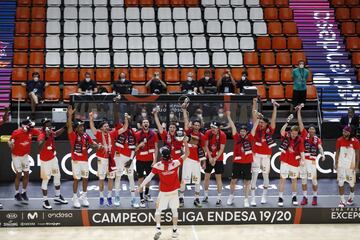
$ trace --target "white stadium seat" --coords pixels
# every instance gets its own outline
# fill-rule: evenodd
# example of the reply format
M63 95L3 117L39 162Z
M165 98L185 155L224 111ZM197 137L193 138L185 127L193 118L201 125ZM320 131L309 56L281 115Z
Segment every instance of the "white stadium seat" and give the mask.
M126 51L127 49L127 39L124 37L114 37L112 41L112 46L114 51Z
M111 10L111 20L114 21L124 21L125 19L125 17L124 8L120 7L113 7Z
M179 22L175 22L175 34L178 35L188 35L189 33L189 27L187 22L183 21L177 21Z
M93 0L93 2L94 6L98 7L96 6L102 6L106 7L107 6L107 2L109 1L106 0Z
M47 52L46 55L46 59L45 63L47 67L56 67L60 66L61 63L60 54L59 52Z
M93 2L92 4L92 0L79 0L79 5L80 7L87 6L92 6Z
M65 21L64 24L64 34L67 35L77 35L78 33L78 25L77 21Z
M73 7L65 7L64 10L64 20L76 20L78 19L78 15L77 8Z
M131 52L130 55L130 66L133 67L143 67L144 65L144 54L141 52Z
M244 6L244 0L230 0L230 3L232 7L235 7Z
M217 8L205 8L204 13L204 19L207 21L214 20L218 20L218 12Z
M64 5L67 6L77 6L78 4L78 0L62 0L64 1Z
M196 21L191 21L190 24L190 34L193 35L203 35L204 33L204 25L202 21L200 20L194 20Z
M246 0L246 5L250 7L256 6L260 6L260 4L259 0Z
M235 8L234 11L234 20L236 21L247 20L248 18L248 13L247 8L242 7L240 8Z
M48 7L53 6L60 6L61 4L61 0L47 0L47 3Z
M230 51L238 51L239 49L239 42L238 37L226 37L225 40L224 46L225 50Z
M80 51L87 51L91 50L92 51L94 47L94 43L93 38L92 36L80 36L79 41L79 47Z
M47 39L46 40L45 42L46 46L46 50L59 50L60 48L60 38L57 36L49 36L45 38Z
M173 20L176 21L185 21L187 18L186 9L182 7L177 7L173 8Z
M195 55L195 63L196 67L209 67L210 65L209 55L208 52L196 52Z
M107 52L100 52L96 53L96 67L110 67L110 54Z
M258 35L267 35L267 26L265 22L254 22L253 27L253 34Z
M81 52L80 55L80 67L93 67L94 65L94 53L90 52Z
M177 67L178 65L178 60L177 53L173 52L165 52L163 55L163 63L164 67Z
M219 11L219 19L223 21L226 20L233 20L233 13L232 8L220 8Z
M48 22L49 20L60 21L61 17L61 11L60 7L48 7L47 10L47 18Z
M230 67L235 67L242 66L243 64L243 58L241 52L229 52L228 55L228 63Z
M265 20L263 18L263 12L262 8L250 8L250 11L249 16L250 20L257 21L261 20L261 21Z
M192 52L180 52L179 55L179 63L180 67L193 67L194 65L194 57Z
M230 5L230 1L228 0L216 0L216 5L219 7L229 7Z
M142 38L140 37L129 37L128 40L128 49L131 51L141 51L143 50L143 46L142 43L143 45Z
M126 27L125 22L113 22L112 25L112 35L115 36L125 36L126 34Z
M96 22L95 25L95 34L98 35L108 35L109 31L109 26L108 22Z
M160 56L158 52L147 52L145 56L145 63L147 67L159 67L160 65Z
M140 22L128 22L127 27L127 34L130 36L140 36L141 34L141 26Z
M195 51L207 51L206 44L206 38L203 36L197 36L192 38L192 49Z
M95 21L107 21L108 19L108 11L106 7L96 7L94 10L94 17Z
M162 37L161 40L161 49L164 51L174 51L175 49L175 38L171 36L172 37L168 36L170 37Z
M128 7L126 10L126 19L129 21L139 21L140 19L140 12L139 8L135 7Z
M237 33L240 35L250 35L251 33L251 26L250 22L246 21L239 21L237 24Z
M209 49L212 51L223 51L224 47L223 45L223 41L222 37L210 37L209 42Z
M79 20L82 21L92 21L93 19L93 11L91 7L83 7L79 8Z
M172 16L171 9L168 7L160 7L159 9L158 7L157 14L158 19L161 23L161 21L170 21L172 20Z
M100 50L108 50L109 48L109 39L108 35L97 35L95 38L95 48L97 51Z
M201 13L201 9L198 7L192 7L188 8L188 20L192 21L195 20L201 20L202 16Z
M78 41L77 37L72 36L68 36L63 38L63 49L66 51L76 51L78 48Z
M78 53L76 52L65 52L64 55L63 59L64 65L64 67L77 67L79 62L78 55Z
M144 50L147 51L158 51L158 39L155 37L145 37L144 40Z
M216 20L217 21L211 21L207 22L207 34L210 36L216 36L221 34L221 26L220 22Z
M212 63L214 67L226 67L227 65L227 56L225 52L215 52L212 56Z
M84 21L85 22L80 22L79 29L80 36L81 35L92 35L94 30L93 28L93 24L92 22Z
M173 23L171 22L160 22L159 31L160 35L164 36L165 35L173 35L174 32L173 27Z
M154 21L155 19L155 13L154 8L150 7L145 7L141 9L141 20L144 21Z
M46 31L47 35L59 35L61 33L61 29L60 22L56 21L48 21L46 25Z
M216 6L215 1L216 0L201 0L201 5L205 7L215 7Z
M190 37L186 36L179 36L181 37L177 37L176 42L176 47L177 51L190 51L191 49L191 42Z
M143 22L142 29L142 34L145 36L156 36L157 34L157 30L156 23L154 22Z
M128 56L127 52L117 52L115 53L114 54L114 66L117 67L127 67L129 62L128 63L129 59L128 61Z
M120 7L124 5L124 0L110 0L110 5L113 7Z
M250 51L254 50L255 45L254 40L252 37L241 37L240 42L240 49L246 51Z
M235 35L236 33L236 25L234 21L230 20L226 21L223 21L222 24L222 34L226 36L231 35Z

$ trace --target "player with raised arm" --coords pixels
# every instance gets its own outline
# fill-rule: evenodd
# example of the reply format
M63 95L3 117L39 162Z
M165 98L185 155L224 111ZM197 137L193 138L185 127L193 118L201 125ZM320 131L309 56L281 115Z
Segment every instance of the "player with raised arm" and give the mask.
M269 184L270 161L272 153L272 148L276 146L276 144L273 139L273 133L274 135L276 125L277 109L279 105L276 101L272 100L273 108L272 116L270 121L262 115L257 113L257 98L254 98L253 101L252 118L252 122L255 123L260 116L260 121L255 133L254 137L255 141L253 148L254 159L252 165L251 196L252 194L251 206L256 206L255 192L259 173L262 173L263 179L263 191L261 200L261 204L265 204L268 200L266 198Z
M230 194L226 204L232 205L234 200L234 195L236 184L239 178L245 182L243 183L244 189L244 207L250 207L248 198L250 192L251 178L251 168L253 160L252 146L253 144L255 132L260 120L259 118L255 121L252 129L249 135L246 125L242 125L238 133L236 127L231 117L231 112L227 110L226 114L232 131L232 135L234 140L233 161L232 172L232 178L230 184Z
M99 130L95 128L93 112L90 112L89 115L90 124L90 128L92 132L95 136L97 141L101 147L97 150L96 154L98 161L98 170L97 174L99 178L99 189L100 195L99 202L100 206L103 206L105 201L104 196L104 192L105 178L109 179L108 180L108 184L107 205L112 207L112 197L113 181L115 177L116 172L116 164L114 158L114 152L115 140L118 136L126 131L128 127L128 116L125 112L125 123L123 127L117 130L116 129L111 131L109 125L108 121L104 120L99 123Z
M152 170L140 186L140 189L150 182L153 177L158 174L160 182L159 185L159 193L156 204L155 218L156 222L156 232L154 236L154 240L158 240L161 235L161 214L163 210L170 208L172 212L172 220L173 222L172 237L177 239L178 235L177 227L178 217L179 199L178 192L180 184L178 173L179 167L185 162L189 155L189 148L187 142L188 138L184 136L183 143L185 149L183 154L180 158L176 159L171 159L171 152L167 145L160 149L160 161L155 164L152 168Z
M203 142L204 135L200 132L201 126L201 120L197 119L190 123L188 114L187 110L188 104L188 100L185 100L181 107L182 109L184 121L184 128L185 132L189 139L188 145L189 147L189 152L188 161L185 161L182 168L182 178L180 189L180 197L179 199L180 203L180 207L184 207L184 194L186 185L191 183L195 184L195 194L194 205L198 207L202 207L199 197L200 197L201 171L201 164L205 169L205 153L203 149ZM200 162L203 161L203 164Z
M317 195L318 187L317 178L316 159L319 152L321 155L321 160L324 161L325 157L321 139L316 135L316 129L314 125L309 126L308 130L305 129L302 118L301 114L301 110L304 105L302 104L297 107L297 116L300 132L302 137L304 141L305 153L305 164L300 169L300 175L302 182L303 198L300 205L308 205L307 190L307 181L308 179L312 181L312 188L313 194L312 205L315 206L317 205Z
M145 196L143 192L143 188L139 188L140 202L140 207L145 208L145 202L152 202L153 200L149 193L150 181L146 184L142 185L143 180L144 182L144 177L150 174L152 166L156 163L157 159L158 149L158 138L157 133L150 129L150 124L148 119L143 119L141 123L142 129L135 133L136 143L137 145L135 150L136 154L136 166L138 178L138 184L144 186L145 186Z
M292 202L294 206L298 206L297 196L296 198L297 190L297 180L299 176L299 165L304 166L305 158L304 150L305 151L303 138L299 134L299 127L296 125L292 126L289 132L285 131L293 117L292 113L287 119L287 121L281 129L281 135L282 141L279 150L281 151L280 160L280 172L279 193L278 206L283 207L283 193L285 188L286 178L291 178Z
M50 119L45 118L41 120L42 127L41 132L38 136L38 142L40 153L40 157L41 169L40 167L42 183L41 187L43 195L43 208L48 209L53 209L48 200L47 193L48 183L52 176L54 177L55 196L54 201L60 204L66 204L68 203L63 197L60 192L60 180L61 176L60 175L59 162L56 156L55 138L61 135L65 130L65 126L55 131L53 129L52 124Z
M70 105L67 112L67 130L68 136L70 143L71 148L72 168L74 182L73 183L73 206L76 208L80 208L81 206L78 196L78 183L81 178L82 180L82 189L83 191L80 198L82 202L82 206L89 207L89 203L87 197L87 190L89 173L88 156L88 148L90 147L96 150L99 150L99 145L97 145L85 131L84 122L80 120L77 120L73 123L72 119L75 111Z
M40 130L34 128L35 123L28 118L21 122L21 127L15 130L12 134L8 143L11 150L12 158L12 163L14 167L16 173L15 182L15 199L20 202L27 205L29 200L26 191L29 180L30 162L29 156L31 148L32 137L41 134ZM22 192L20 195L19 188L22 174L23 172L22 185Z
M338 206L342 208L348 205L353 205L354 201L355 192L356 172L358 169L360 158L360 145L359 140L351 136L352 129L348 126L343 128L342 137L337 138L336 145L335 168L337 172L337 179L339 188L340 202ZM344 191L345 193L344 186L345 181L350 185L350 193L347 202L345 200Z

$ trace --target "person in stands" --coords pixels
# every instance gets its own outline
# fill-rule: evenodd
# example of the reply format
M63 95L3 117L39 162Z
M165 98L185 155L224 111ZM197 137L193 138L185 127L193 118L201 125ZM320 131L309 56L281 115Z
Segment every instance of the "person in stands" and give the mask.
M150 93L155 94L162 94L166 93L166 89L167 87L165 83L160 78L160 74L159 72L155 72L152 79L151 79L147 82L145 86L149 89Z
M223 74L222 78L217 82L218 92L221 93L234 93L235 91L236 83L233 77L232 76L231 72L228 68Z

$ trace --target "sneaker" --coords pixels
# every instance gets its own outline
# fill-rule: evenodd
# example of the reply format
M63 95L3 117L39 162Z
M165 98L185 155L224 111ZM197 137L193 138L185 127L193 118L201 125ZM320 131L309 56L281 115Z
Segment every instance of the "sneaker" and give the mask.
M249 202L249 201L246 197L244 200L244 206L245 208L249 208L250 207Z
M99 205L102 206L104 205L104 199L105 198L101 197L99 199Z
M346 204L341 201L340 202L338 206L338 207L343 208L344 208Z
M159 231L158 229L154 236L154 240L156 240L160 239L161 233L160 229Z
M52 208L52 207L49 202L48 200L44 200L43 203L43 208L49 210L53 209Z
M218 199L216 202L216 207L220 207L222 202L221 199Z
M107 200L107 206L111 207L113 203L112 202L112 197L108 197Z
M179 200L179 206L180 208L184 207L184 198L180 197Z
M119 195L115 195L114 201L114 205L116 206L120 206L120 196Z
M208 196L205 196L203 200L202 199L202 203L208 203Z
M234 196L230 195L227 201L227 205L230 205L228 206L233 205Z
M256 205L256 199L254 198L256 197L252 198L251 202L251 206L256 207L257 203Z
M308 204L308 200L307 197L304 196L301 202L302 207L303 206Z
M283 207L284 203L283 202L283 198L279 197L278 201L278 205L279 207Z
M313 206L317 206L318 202L317 204L317 196L313 196L312 203Z
M21 202L22 200L21 194L20 193L16 193L15 196L14 196L17 201Z
M172 238L175 239L179 237L179 233L178 233L177 229L173 229L172 232Z
M294 206L298 206L298 203L297 198L298 197L294 196L292 198L292 203Z
M139 204L137 200L135 199L137 198L132 198L131 202L131 206L134 208L139 208Z
M90 204L89 204L87 196L82 196L81 198L82 202L82 206L85 207L89 207Z
M24 192L21 194L21 198L23 199L23 204L28 204L29 198L28 199L27 194L28 193Z
M154 201L151 197L151 195L147 194L149 195L145 195L144 198L147 202L153 202Z
M3 206L0 202L0 209L3 209Z
M201 205L199 198L196 198L194 201L194 205L197 207L202 207L202 203Z
M146 206L145 200L143 199L141 199L140 203L140 207L143 208L147 207Z
M350 206L354 204L353 199L351 198L349 198L346 204Z
M62 195L60 194L59 196L55 196L54 200L56 203L63 204L68 204L68 201L64 199Z
M79 201L78 197L73 197L72 202L73 200L73 207L76 208L80 208L81 206L80 202Z
M267 200L266 195L262 195L261 202L261 204L266 204L267 202Z

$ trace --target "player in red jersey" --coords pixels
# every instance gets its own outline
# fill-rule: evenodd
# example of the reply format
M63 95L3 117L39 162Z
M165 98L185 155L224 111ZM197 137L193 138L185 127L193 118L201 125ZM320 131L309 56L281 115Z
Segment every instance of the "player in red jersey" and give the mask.
M89 173L88 152L88 148L90 147L96 150L99 150L99 145L97 145L85 131L84 123L80 120L75 120L74 124L72 119L75 111L71 106L68 107L67 130L68 136L70 143L71 148L72 168L73 176L74 180L73 185L73 205L76 209L81 207L78 196L78 182L82 177L82 187L83 191L80 200L82 200L82 206L86 207L90 206L87 197L87 190Z
M108 121L104 120L99 123L99 129L96 128L94 122L94 115L92 111L89 114L90 126L91 132L95 135L97 143L102 147L97 150L96 154L98 161L98 169L97 174L99 178L99 202L100 206L104 206L104 192L105 178L109 179L108 180L108 184L107 205L112 207L112 197L113 181L115 177L116 172L116 163L114 159L114 152L115 140L118 136L126 131L128 127L128 120L129 116L125 113L125 122L123 127L119 129L111 130Z
M184 194L186 185L191 183L195 184L195 194L194 205L198 207L202 206L199 198L200 194L201 174L201 166L205 167L205 159L206 161L205 153L203 148L204 142L204 135L200 132L201 126L201 119L196 119L190 123L188 113L187 111L188 101L184 100L186 101L181 105L182 109L184 121L184 126L185 132L189 139L190 139L188 144L189 148L189 153L188 160L190 161L185 161L182 168L182 178L180 189L180 197L179 199L180 203L180 207L184 207ZM203 164L200 162L203 161Z
M152 165L156 163L157 159L158 147L158 138L157 133L150 129L150 125L149 120L143 119L141 123L142 129L136 132L135 135L137 145L135 150L136 154L136 166L138 178L138 182L139 186L143 183L144 177L150 174ZM140 199L140 207L144 208L146 206L145 203L146 201L151 202L153 201L149 193L150 183L147 183L145 189L145 197L142 188L139 189Z
M42 126L41 132L38 136L38 142L40 153L41 173L42 183L41 187L43 195L43 208L48 209L52 209L47 197L47 193L48 183L52 176L54 177L55 196L54 201L60 204L66 204L68 203L63 197L60 192L60 174L59 163L56 155L55 138L59 136L64 132L65 128L61 128L55 131L53 129L52 124L50 119L45 118L41 120Z
M238 179L241 179L245 182L243 183L244 189L244 207L250 207L248 198L250 191L252 174L251 173L251 168L253 160L252 146L254 141L254 136L258 125L260 120L259 118L255 121L252 129L249 135L246 125L242 125L238 133L234 123L231 118L231 112L227 110L226 114L231 128L234 141L233 160L232 178L230 184L230 194L227 203L228 205L232 205L234 200L234 196L235 188Z
M156 204L155 218L156 222L156 232L153 240L159 240L161 233L161 214L163 210L170 208L172 212L172 218L173 224L172 237L177 239L178 235L177 227L178 217L179 199L178 192L180 184L178 173L179 168L188 157L189 153L189 148L187 142L187 137L184 137L183 143L184 147L184 155L177 159L171 159L171 152L167 145L160 149L160 161L155 164L154 165L151 172L140 186L140 189L150 182L153 177L158 174L160 182L159 185L159 193Z
M5 107L4 112L1 122L0 120L0 128L3 124L3 123L7 122L9 117L9 110L10 109L6 108ZM1 208L2 210L3 206L0 202L0 210Z
M205 141L205 152L206 150L208 160L206 162L204 185L205 197L203 201L205 204L208 200L208 191L210 179L211 174L214 169L215 171L215 175L217 186L217 196L216 207L221 205L222 181L222 175L224 171L223 155L227 138L225 133L219 129L219 122L212 122L210 125L211 129L207 130L204 137Z
M355 192L356 172L358 169L360 158L360 145L359 140L351 136L352 128L346 125L343 130L343 136L337 139L336 144L335 168L337 172L337 179L339 188L340 202L338 206L342 208L346 205L353 205L354 201ZM345 201L344 192L344 182L348 182L350 186L350 192L349 197L347 202Z
M301 110L304 105L302 104L297 107L297 116L300 132L302 137L304 141L305 153L305 164L300 169L300 176L302 180L303 199L302 200L301 205L307 205L308 201L307 194L307 181L308 179L312 181L312 188L313 194L312 205L315 206L317 205L317 194L318 188L317 179L316 158L320 152L322 161L324 161L325 157L321 139L316 135L316 131L315 126L311 125L307 131L304 126L301 114Z
M286 132L286 129L293 117L292 113L288 118L286 122L281 129L282 142L279 148L281 152L280 159L281 164L280 167L279 197L278 204L281 208L283 205L283 194L285 187L286 179L290 177L292 184L291 183L292 195L292 204L296 207L298 204L296 195L297 191L297 180L299 176L299 165L303 166L305 161L305 156L304 152L305 150L304 146L304 142L302 138L299 134L299 127L296 125L292 126L289 132Z
M263 179L263 191L261 200L261 204L265 204L267 202L266 197L269 184L270 160L272 153L272 147L275 147L276 145L272 137L275 131L276 124L277 110L279 104L272 100L273 108L272 116L271 121L264 117L261 118L254 137L255 141L253 148L254 160L252 164L252 171L251 192L252 198L251 202L251 206L256 206L255 191L257 185L257 181L259 173L262 173ZM252 122L254 123L261 114L258 114L257 109L257 100L255 97L253 101Z
M19 128L13 132L9 141L8 144L11 150L12 156L12 163L14 167L16 173L15 182L15 189L16 193L15 195L15 199L27 205L29 199L28 199L26 191L29 180L30 161L29 158L31 147L32 136L36 136L40 134L40 130L34 128L35 123L30 120L30 118L26 118L28 119L23 120L21 124L21 128ZM23 189L21 195L19 189L21 176L23 172L22 185Z

